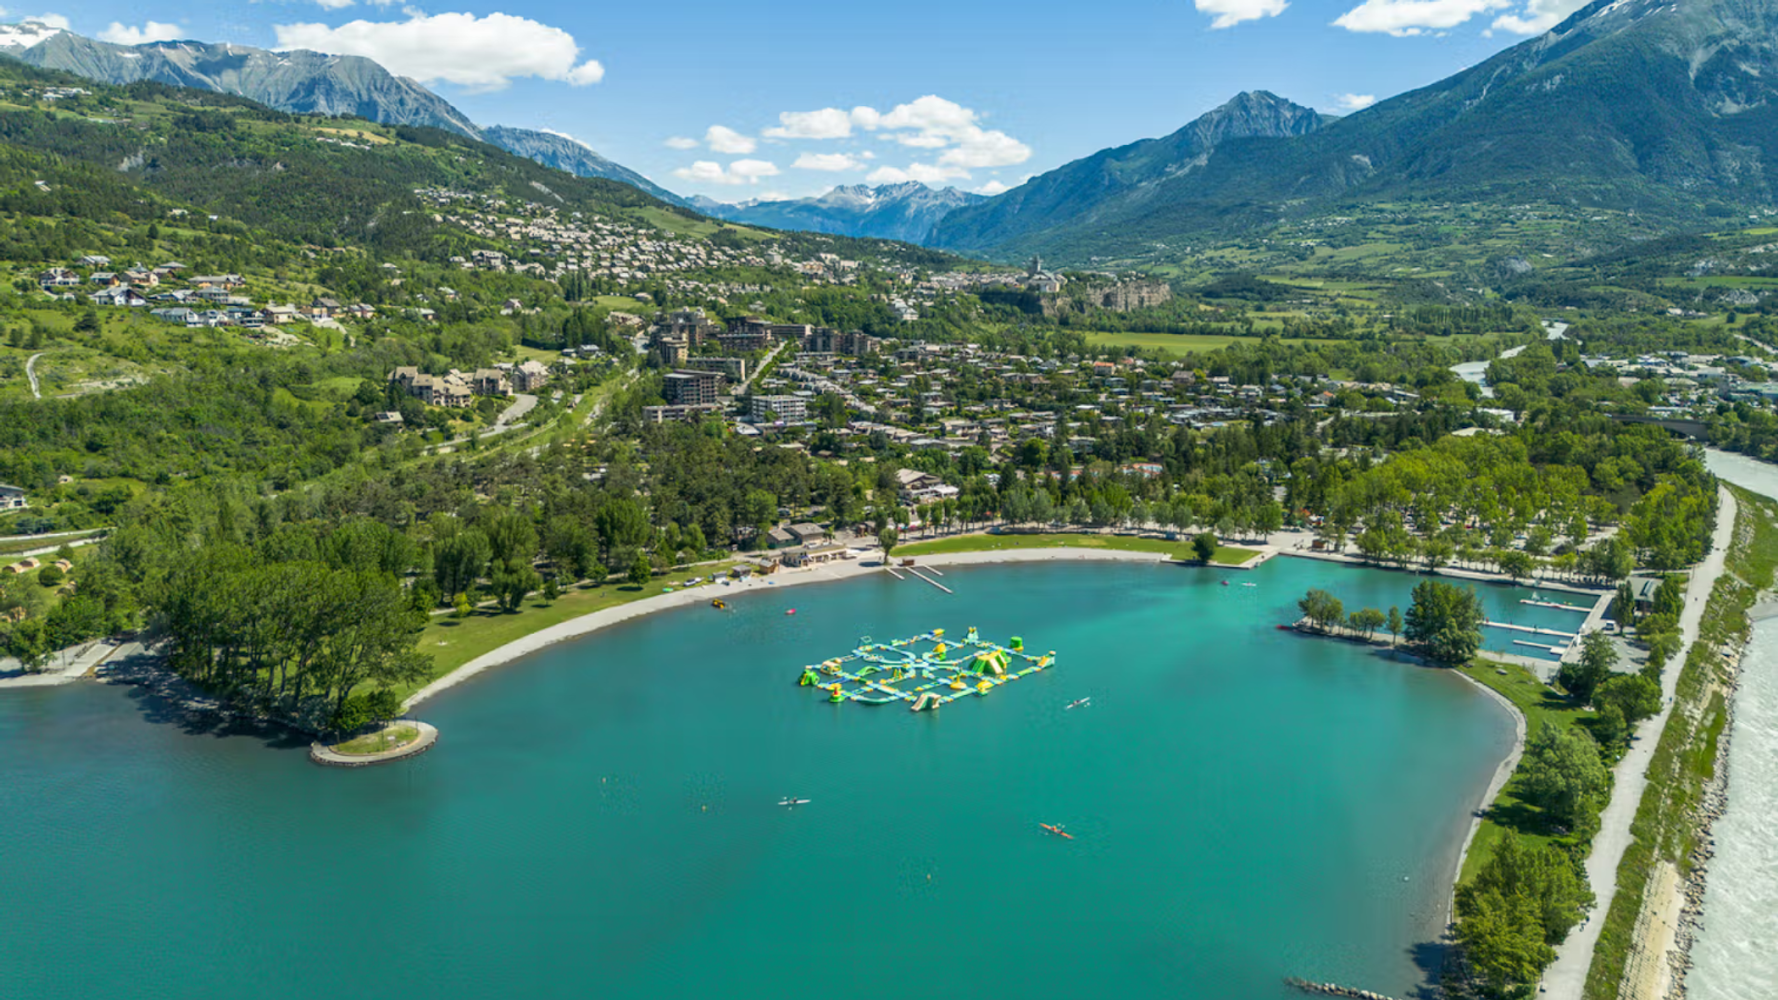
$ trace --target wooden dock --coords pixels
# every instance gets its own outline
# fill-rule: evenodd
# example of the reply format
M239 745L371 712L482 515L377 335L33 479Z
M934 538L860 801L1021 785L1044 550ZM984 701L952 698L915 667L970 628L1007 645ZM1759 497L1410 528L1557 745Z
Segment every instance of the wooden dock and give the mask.
M944 592L948 594L954 594L954 591L932 578L927 576L917 567L906 567L907 571L916 578L928 583Z
M1513 644L1517 646L1523 646L1541 649L1555 653L1560 653L1566 650L1565 646L1548 645L1524 640L1514 639Z
M1577 633L1565 632L1557 630L1506 623L1489 621L1484 621L1483 626L1535 634L1555 636L1570 639L1574 639L1578 637Z
M1525 605L1572 611L1590 615L1593 609L1591 605L1581 606L1549 601L1529 599L1521 599L1520 603Z

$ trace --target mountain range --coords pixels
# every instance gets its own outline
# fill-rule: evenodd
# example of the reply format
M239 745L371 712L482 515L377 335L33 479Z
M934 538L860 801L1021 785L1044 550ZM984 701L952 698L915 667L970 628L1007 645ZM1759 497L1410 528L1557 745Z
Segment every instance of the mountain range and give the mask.
M1094 154L940 221L930 244L1010 258L1037 251L1062 262L1139 256L1156 242L1218 230L1246 229L1350 206L1419 200L1503 207L1537 202L1634 211L1680 228L1778 202L1778 4L1771 0L1597 0L1551 30L1444 80L1332 121L1265 94L1248 94L1211 114L1171 137Z
M1529 204L1633 214L1644 228L1681 231L1778 203L1778 0L1596 0L1552 29L1432 85L1391 98L1346 117L1331 117L1263 91L1245 93L1165 137L1109 148L1042 174L992 198L912 184L840 187L816 198L729 204L677 197L561 133L478 125L437 95L367 59L189 42L111 45L37 23L0 27L0 54L112 83L152 80L245 96L285 111L357 115L384 123L434 125L578 175L619 180L667 201L717 217L770 227L898 239L1011 261L1039 253L1060 264L1155 261L1199 237L1251 236L1279 223L1339 215L1352 208L1413 205L1467 206L1501 218Z
M898 184L878 186L850 185L836 187L820 196L793 200L752 201L728 204L701 197L690 199L688 205L708 215L765 227L925 243L936 223L954 210L984 201L987 197L950 188L934 189L915 180Z
M387 124L436 127L482 141L576 176L605 178L625 182L667 202L680 202L679 197L573 139L557 133L501 126L479 126L452 104L415 81L393 74L371 59L300 50L276 52L247 46L186 41L167 41L128 46L94 40L40 22L30 21L0 27L0 51L36 67L59 70L101 82L123 85L143 80L237 95L289 113L355 116Z

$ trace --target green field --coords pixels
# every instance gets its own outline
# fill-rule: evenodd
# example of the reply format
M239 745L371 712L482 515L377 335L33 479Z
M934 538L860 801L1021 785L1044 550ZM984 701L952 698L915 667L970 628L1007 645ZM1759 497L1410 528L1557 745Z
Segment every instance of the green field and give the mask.
M420 730L412 726L392 725L374 733L370 733L330 747L334 752L345 755L368 755L386 752L404 746L417 738Z
M1526 718L1528 739L1549 723L1561 728L1574 726L1593 716L1592 712L1579 708L1540 681L1525 667L1478 659L1459 669L1468 677L1501 694L1511 701ZM1526 827L1535 827L1539 808L1521 799L1516 791L1519 776L1515 773L1488 809L1488 813L1477 830L1459 876L1459 882L1469 880L1491 856L1496 845L1510 828L1516 830L1529 842L1540 844L1548 842L1550 837L1531 832Z
M1161 553L1180 560L1196 560L1189 541L1168 541L1161 539L1076 533L997 534L975 534L915 543L896 548L894 556L911 556L1042 548L1077 548ZM1241 565L1257 555L1257 550L1226 546L1220 546L1211 560L1218 565Z
M645 586L611 583L598 587L580 586L567 590L554 602L546 602L539 593L531 595L518 612L508 613L491 608L479 609L464 619L441 615L421 630L417 643L418 651L433 656L434 670L428 677L395 689L405 699L419 688L482 655L525 636L584 615L661 594L668 587L696 575L708 576L731 568L736 563L727 562L682 569L656 578Z

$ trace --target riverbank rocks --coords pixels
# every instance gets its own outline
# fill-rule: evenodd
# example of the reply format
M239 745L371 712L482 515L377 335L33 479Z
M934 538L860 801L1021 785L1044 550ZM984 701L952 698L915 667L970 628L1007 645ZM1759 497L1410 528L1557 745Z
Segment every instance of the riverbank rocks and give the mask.
M1356 1000L1392 1000L1392 998L1382 994L1332 983L1320 983L1287 976L1285 980L1286 985L1308 994L1352 998Z
M1710 864L1716 852L1716 843L1713 833L1714 822L1726 811L1730 748L1734 729L1735 701L1733 694L1738 687L1745 647L1724 651L1728 676L1725 682L1730 696L1725 699L1727 720L1717 748L1712 778L1705 786L1694 817L1698 841L1689 857L1680 891L1683 900L1675 927L1674 943L1667 957L1671 979L1666 1000L1683 1000L1687 995L1686 977L1693 965L1691 951L1703 927L1703 907Z

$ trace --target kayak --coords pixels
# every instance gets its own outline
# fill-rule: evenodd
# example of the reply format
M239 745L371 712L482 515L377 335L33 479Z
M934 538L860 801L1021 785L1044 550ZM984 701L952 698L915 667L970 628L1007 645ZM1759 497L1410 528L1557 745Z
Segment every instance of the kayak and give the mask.
M1059 836L1066 839L1074 839L1072 835L1066 832L1061 826L1044 823L1039 823L1040 827L1051 834Z

